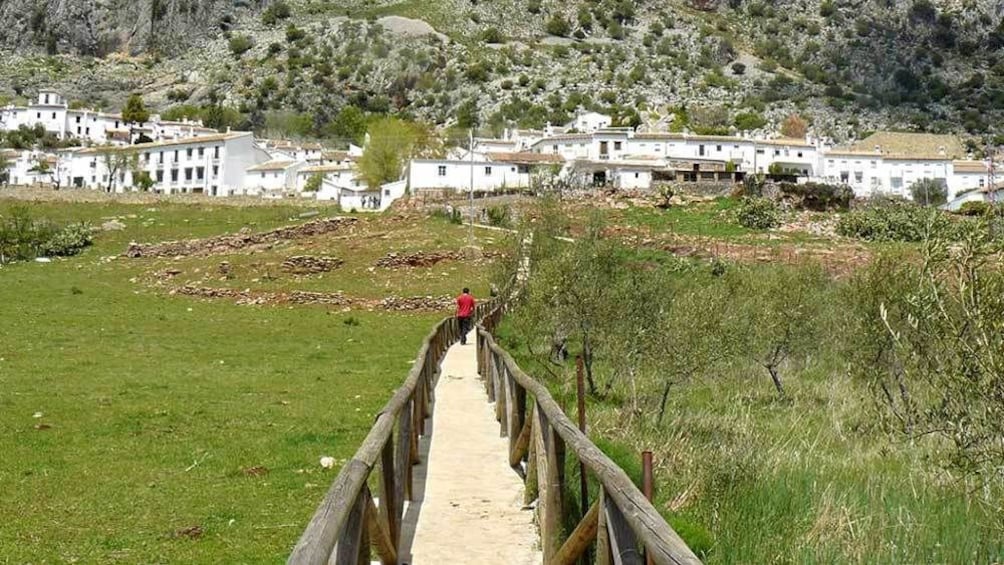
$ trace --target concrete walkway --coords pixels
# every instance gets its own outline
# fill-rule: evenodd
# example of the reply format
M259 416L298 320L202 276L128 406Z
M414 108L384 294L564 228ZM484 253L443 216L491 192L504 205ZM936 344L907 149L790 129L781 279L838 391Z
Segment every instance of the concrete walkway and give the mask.
M402 544L400 562L418 565L478 564L533 565L542 563L537 530L533 522L533 512L523 507L523 482L508 465L508 441L500 436L493 405L488 403L483 383L477 374L475 338L472 332L465 346L455 345L447 352L435 392L435 404L431 425L431 440L422 440L423 463L414 469L416 501L409 504L402 526Z

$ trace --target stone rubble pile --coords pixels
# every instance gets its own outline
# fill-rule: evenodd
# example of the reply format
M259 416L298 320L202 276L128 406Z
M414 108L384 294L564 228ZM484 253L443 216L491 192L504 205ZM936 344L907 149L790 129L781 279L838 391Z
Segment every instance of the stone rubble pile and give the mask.
M410 253L401 253L391 252L376 261L375 266L385 268L418 267L430 267L444 261L462 261L470 258L464 251L419 251ZM499 252L491 251L479 251L480 258L489 259L498 256Z
M448 296L432 297L434 296L416 297L392 297L381 300L379 306L383 309L391 311L431 311L446 310L452 308L454 303L454 299Z
M293 256L282 262L280 266L281 270L285 272L298 275L322 273L328 272L341 266L345 262L338 258L326 256Z
M209 255L233 252L252 246L310 237L338 231L345 227L352 227L359 220L349 217L333 217L305 223L301 225L284 227L264 232L254 233L245 227L237 234L208 238L166 242L151 244L131 243L125 253L126 257L134 258L147 257L174 257L198 255Z

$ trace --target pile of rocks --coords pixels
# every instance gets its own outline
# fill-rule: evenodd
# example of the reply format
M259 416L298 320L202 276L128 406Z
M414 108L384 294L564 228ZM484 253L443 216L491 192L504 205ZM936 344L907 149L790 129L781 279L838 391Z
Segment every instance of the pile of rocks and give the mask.
M309 222L296 226L289 226L265 232L254 233L245 228L235 235L228 235L210 238L163 242L154 244L131 243L124 255L131 258L150 257L171 257L228 253L252 246L310 237L333 232L356 224L358 219L349 217L334 217Z
M170 294L178 294L207 299L232 299L239 305L291 304L300 305L308 305L317 304L341 306L351 305L354 301L340 292L329 293L302 291L294 291L289 293L275 292L256 292L249 289L242 290L223 288L202 287L191 285L185 285L172 290Z
M293 256L282 262L280 266L281 270L288 273L300 275L321 273L328 272L341 266L345 262L338 258L326 256Z
M451 309L454 303L454 299L448 296L435 297L431 296L417 297L396 297L392 296L381 300L379 304L380 308L391 311L438 311Z
M411 267L429 267L446 260L459 260L463 259L463 254L458 252L447 252L443 251L427 252L418 252L401 254L394 252L390 253L376 261L375 266L386 268Z

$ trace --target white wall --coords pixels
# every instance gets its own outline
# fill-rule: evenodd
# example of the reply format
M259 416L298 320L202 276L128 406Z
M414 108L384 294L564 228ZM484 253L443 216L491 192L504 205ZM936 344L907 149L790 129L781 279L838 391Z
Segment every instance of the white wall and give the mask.
M471 186L471 171L473 165L473 189L478 190L494 190L505 188L529 187L530 183L530 174L527 169L506 163L483 161L468 162L441 160L412 160L409 166L408 179L412 191L424 189L447 188L459 191L467 191Z
M619 169L614 172L613 182L616 188L627 190L641 190L650 189L652 182L652 174L650 170L644 169Z

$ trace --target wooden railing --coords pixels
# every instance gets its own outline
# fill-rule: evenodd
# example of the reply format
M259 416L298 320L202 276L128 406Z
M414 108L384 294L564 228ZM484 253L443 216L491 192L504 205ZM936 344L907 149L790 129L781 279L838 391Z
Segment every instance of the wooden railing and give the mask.
M405 500L412 500L412 466L420 462L418 438L425 435L425 422L433 407L434 387L442 359L450 346L459 340L459 330L456 318L451 317L440 321L423 341L415 362L405 381L378 414L373 426L355 455L345 463L288 559L287 564L309 565L370 563L371 550L375 549L383 565L396 565L401 545L401 529ZM378 465L378 505L370 492L369 478ZM495 304L490 301L477 306L474 320L481 320L486 313L495 309Z
M596 564L693 564L701 562L618 465L612 461L568 418L543 385L522 371L510 355L495 342L492 333L506 307L500 304L485 315L477 327L478 371L484 380L490 403L494 402L503 437L508 437L510 466L524 478L526 503L535 501L544 565L575 563L592 548ZM598 497L568 536L564 536L563 525L566 520L565 456L569 453L578 459L583 475L591 475L598 484Z

